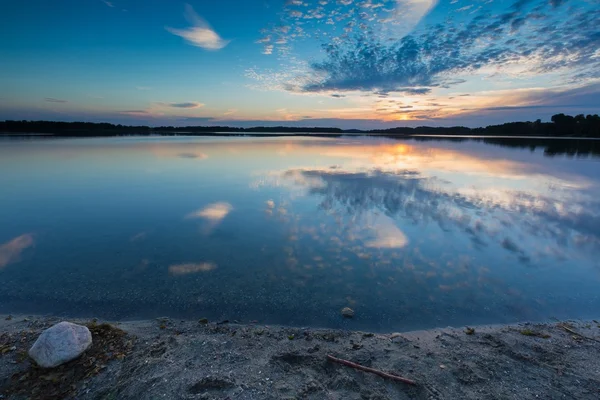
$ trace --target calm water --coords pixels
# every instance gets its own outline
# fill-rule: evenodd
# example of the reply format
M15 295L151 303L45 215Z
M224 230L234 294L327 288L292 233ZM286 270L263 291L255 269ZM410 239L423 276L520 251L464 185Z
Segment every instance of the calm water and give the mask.
M385 331L556 318L598 317L600 313L600 161L597 142L502 140L473 141L403 140L368 138L317 139L313 138L172 138L48 139L5 139L0 141L0 312L35 312L128 319L164 316L334 327ZM347 305L357 311L354 320L343 320L339 310Z

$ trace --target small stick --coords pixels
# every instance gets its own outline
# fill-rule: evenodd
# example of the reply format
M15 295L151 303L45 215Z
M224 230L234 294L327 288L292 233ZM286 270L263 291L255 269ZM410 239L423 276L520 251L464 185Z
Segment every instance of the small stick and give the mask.
M585 339L593 341L598 342L600 343L600 340L590 337L586 336L571 329L563 324L558 324L559 327L570 333Z
M396 375L391 374L378 370L360 365L346 360L340 359L330 355L327 355L327 360L343 365L366 372L372 373L385 378L390 379L401 382L411 385L418 385L415 381Z

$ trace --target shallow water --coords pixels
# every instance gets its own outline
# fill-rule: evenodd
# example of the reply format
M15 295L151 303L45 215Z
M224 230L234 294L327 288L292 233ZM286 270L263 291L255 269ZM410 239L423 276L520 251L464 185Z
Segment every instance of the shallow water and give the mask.
M0 142L0 312L51 313L121 319L157 317L198 318L385 331L556 318L594 318L600 313L600 162L597 142L512 139L460 140L361 138L228 138L153 137L86 139L5 139ZM345 321L339 314L344 306L356 310L355 319Z

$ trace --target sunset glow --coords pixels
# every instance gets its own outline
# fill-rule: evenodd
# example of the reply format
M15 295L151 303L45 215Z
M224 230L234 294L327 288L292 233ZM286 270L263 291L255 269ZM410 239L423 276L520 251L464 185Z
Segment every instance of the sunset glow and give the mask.
M547 120L558 112L598 113L600 101L600 67L598 25L600 8L597 1L573 0L490 1L486 0L282 0L162 2L61 0L52 3L38 1L5 3L0 8L6 22L0 44L4 58L0 68L0 119L37 119L153 125L317 126L366 129L402 126L480 126L517 120Z

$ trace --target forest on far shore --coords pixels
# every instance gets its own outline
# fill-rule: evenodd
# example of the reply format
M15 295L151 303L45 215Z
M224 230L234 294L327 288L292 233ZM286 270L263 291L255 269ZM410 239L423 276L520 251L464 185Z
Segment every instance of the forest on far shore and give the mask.
M159 127L118 125L109 123L69 122L12 120L0 121L0 135L15 134L45 134L57 136L69 136L76 137L99 136L142 135L235 135L286 134L295 135L316 134L337 135L348 134L403 135L457 135L490 136L533 136L556 137L579 137L600 138L600 115L582 115L571 116L560 113L552 116L551 122L543 122L539 119L533 122L513 122L477 128L470 128L461 126L447 127L398 127L386 129L365 130L318 127L287 127L283 126L242 128L225 126L188 126L184 127L164 126Z

